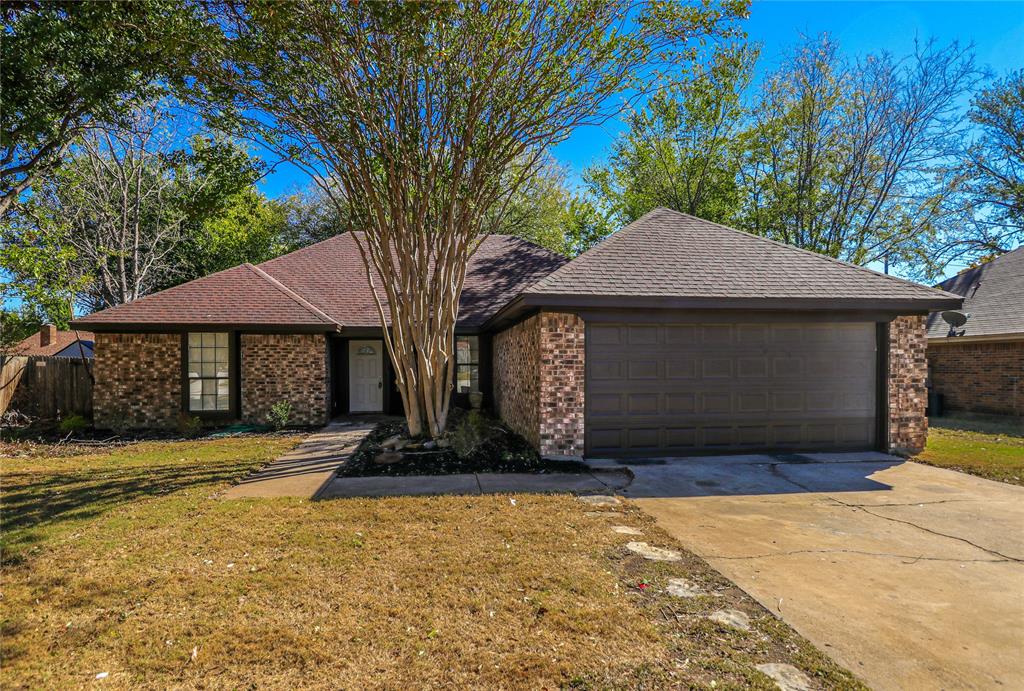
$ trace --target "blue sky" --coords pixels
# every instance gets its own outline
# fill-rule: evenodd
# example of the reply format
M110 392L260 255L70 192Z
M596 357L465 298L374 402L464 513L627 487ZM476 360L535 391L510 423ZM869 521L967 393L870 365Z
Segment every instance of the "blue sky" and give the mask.
M974 43L979 65L990 67L998 75L1024 66L1024 1L985 2L873 2L853 0L822 2L808 1L754 0L745 28L750 41L762 43L762 56L758 66L759 75L775 69L782 54L800 40L801 35L813 36L826 32L836 39L845 53L854 55L885 51L902 56L913 52L915 37L923 40L934 38L944 45L955 40L965 44ZM553 151L557 160L567 167L571 180L577 181L585 168L603 159L615 137L623 128L622 121L615 120L598 127L582 127ZM282 165L261 184L264 192L272 197L306 186L305 175L288 165Z

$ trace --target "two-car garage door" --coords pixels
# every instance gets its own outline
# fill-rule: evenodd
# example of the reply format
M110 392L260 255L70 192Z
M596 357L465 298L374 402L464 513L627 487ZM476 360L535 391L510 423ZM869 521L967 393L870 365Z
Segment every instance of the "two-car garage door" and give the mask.
M876 323L613 323L587 322L587 388L585 398L586 451L588 455L657 455L758 450L795 450L865 449L874 447L877 433L876 403Z

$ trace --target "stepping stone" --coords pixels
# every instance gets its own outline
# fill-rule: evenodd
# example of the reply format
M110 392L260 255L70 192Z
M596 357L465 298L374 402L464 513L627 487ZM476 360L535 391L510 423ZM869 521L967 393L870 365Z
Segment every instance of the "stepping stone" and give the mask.
M757 664L756 669L772 679L781 691L809 691L812 687L809 678L802 672L792 665L780 663Z
M704 590L691 581L685 578L673 578L668 580L668 584L666 591L668 594L676 597L687 598L702 596L707 594Z
M720 610L715 612L708 616L708 619L724 625L746 631L750 631L750 620L747 614L738 610Z
M643 535L642 531L632 527L626 526L617 525L610 527L613 531L620 534L633 535Z
M585 495L578 497L578 500L586 504L593 506L611 506L620 504L621 500L614 496L606 495Z
M626 544L626 549L639 555L649 560L672 562L681 560L681 556L678 552L668 549L651 546L644 542L630 542Z

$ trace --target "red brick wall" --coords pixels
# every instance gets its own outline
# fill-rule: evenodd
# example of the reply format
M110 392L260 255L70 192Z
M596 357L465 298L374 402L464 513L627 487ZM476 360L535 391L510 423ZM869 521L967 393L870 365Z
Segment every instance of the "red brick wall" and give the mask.
M582 456L584 452L585 335L585 322L576 314L543 312L539 315L540 325L540 453L547 456Z
M539 421L540 403L540 316L534 316L495 335L492 341L493 380L495 409L500 418L512 429L539 449L540 443L540 425Z
M101 429L120 428L170 428L176 426L182 405L181 376L181 334L117 334L97 333L95 337L94 384L94 424Z
M926 380L927 374L926 349L926 318L922 316L905 316L896 318L890 323L888 391L889 397L889 451L914 454L924 449L927 438L928 422L925 414L927 402Z
M324 424L328 419L328 383L326 337L320 334L242 334L240 338L241 373L241 416L243 421L256 424L264 424L271 406L280 401L289 401L292 405L292 423L306 425Z
M988 342L958 342L954 339L945 339L928 344L927 354L930 380L933 390L944 395L944 409L951 412L964 412L1024 416L1024 341L992 343Z

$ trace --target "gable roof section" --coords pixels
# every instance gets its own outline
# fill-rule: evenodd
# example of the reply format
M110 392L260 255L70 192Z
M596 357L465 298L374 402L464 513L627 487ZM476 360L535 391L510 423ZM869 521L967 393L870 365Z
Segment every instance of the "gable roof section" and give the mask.
M645 215L527 289L523 299L532 304L554 304L556 299L564 303L584 305L599 297L619 307L731 307L757 309L889 309L918 311L955 308L959 303L958 296L887 275L661 207Z
M95 313L75 321L75 325L110 329L118 327L154 328L158 325L225 325L280 328L291 327L324 331L347 327L377 327L380 323L378 309L366 278L366 270L352 234L344 233L255 266L246 264L156 293L131 303ZM486 235L468 264L460 305L459 328L475 329L522 290L565 263L566 259L527 241L508 235ZM373 271L375 285L381 286L379 275ZM386 296L380 291L387 316Z
M969 337L1024 336L1024 247L1004 254L985 264L963 272L941 283L936 287L964 297L963 310L971 315L965 325L958 328L956 338ZM940 339L949 337L950 326L937 313L929 317L928 339Z
M101 329L107 326L131 326L144 327L162 325L199 326L206 325L247 325L265 327L298 327L308 330L333 330L337 325L332 319L259 268L249 264L244 264L149 295L133 302L94 313L75 321L73 325Z

